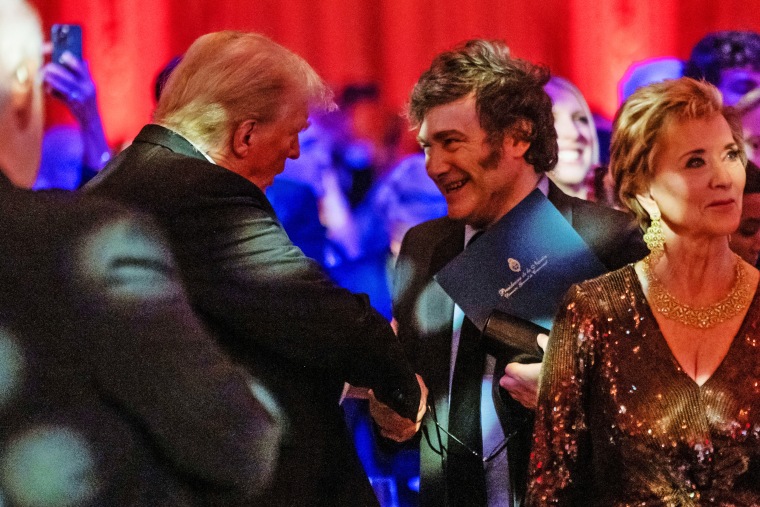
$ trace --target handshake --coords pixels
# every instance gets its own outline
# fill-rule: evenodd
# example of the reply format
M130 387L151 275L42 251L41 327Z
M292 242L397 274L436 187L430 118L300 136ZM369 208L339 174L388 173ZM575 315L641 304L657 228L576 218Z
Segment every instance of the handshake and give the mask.
M427 402L428 390L420 375L416 375L417 380L421 391L420 402L416 417L414 421L401 416L387 405L377 400L372 390L368 391L370 407L370 414L380 428L380 432L383 437L388 438L397 442L403 442L413 437L419 429L426 410Z

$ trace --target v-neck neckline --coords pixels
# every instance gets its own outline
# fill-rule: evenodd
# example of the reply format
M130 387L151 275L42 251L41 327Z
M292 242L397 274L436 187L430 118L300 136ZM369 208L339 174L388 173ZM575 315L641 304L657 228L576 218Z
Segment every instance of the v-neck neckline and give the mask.
M700 384L688 374L674 353L667 340L664 336L661 329L643 289L642 285L635 268L635 264L630 264L631 275L634 277L637 294L645 304L647 316L653 324L654 330L661 347L664 347L666 353L670 358L673 365L681 375L682 375L695 387L700 391L712 381L720 373L728 359L738 346L739 338L746 334L749 323L748 318L753 312L754 308L758 303L758 299L757 294L758 286L756 286L749 306L744 316L741 324L737 332L732 338L730 346L716 368L704 382Z

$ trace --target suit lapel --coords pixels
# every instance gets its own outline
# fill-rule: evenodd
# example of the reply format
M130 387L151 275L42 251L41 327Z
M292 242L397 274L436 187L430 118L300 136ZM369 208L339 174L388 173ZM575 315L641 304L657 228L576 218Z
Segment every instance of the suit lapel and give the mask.
M431 257L430 272L431 277L439 271L455 257L464 250L464 225L455 222L451 222L451 226L448 231L438 242L435 246Z
M425 352L429 360L428 371L435 373L430 380L430 389L433 394L435 411L439 422L444 428L448 427L449 391L449 369L451 354L452 327L454 308L454 302L438 283L433 279L434 275L463 250L464 242L464 225L452 222L446 234L442 236L433 249L429 269L430 284L427 288L424 297L420 298L421 310L420 314L424 320L435 325L437 330L429 335L431 339L425 346L429 349ZM443 445L447 444L446 434L442 435Z

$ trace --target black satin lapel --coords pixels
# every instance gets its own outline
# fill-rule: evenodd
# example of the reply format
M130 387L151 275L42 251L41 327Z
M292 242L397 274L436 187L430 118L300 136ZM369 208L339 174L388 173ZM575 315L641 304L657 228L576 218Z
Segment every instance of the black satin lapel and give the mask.
M441 239L435 247L431 260L430 267L430 276L434 275L439 271L455 257L464 250L464 227L460 224L452 223L452 227L448 234L441 238Z
M451 344L454 302L432 277L463 250L464 242L464 228L461 224L452 223L449 231L439 239L432 252L429 270L430 285L425 292L425 296L420 300L420 314L437 330L428 335L427 345L428 349L425 355L428 361L427 370L431 376L429 386L439 421L444 427L448 427L448 404L449 368L451 352ZM447 438L443 438L444 444Z
M143 127L143 128L135 139L135 142L145 142L159 145L169 149L176 153L191 157L206 160L205 156L186 139L178 133L157 124L149 124Z

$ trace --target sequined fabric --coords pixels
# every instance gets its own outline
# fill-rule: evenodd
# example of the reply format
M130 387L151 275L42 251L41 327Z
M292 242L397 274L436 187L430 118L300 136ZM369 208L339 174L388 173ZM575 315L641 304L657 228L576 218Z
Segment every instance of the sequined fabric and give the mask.
M542 373L530 473L528 505L629 506L760 506L760 328L760 298L755 294L746 317L727 354L715 373L700 387L680 367L659 330L631 264L619 270L574 287L569 292L555 322Z

